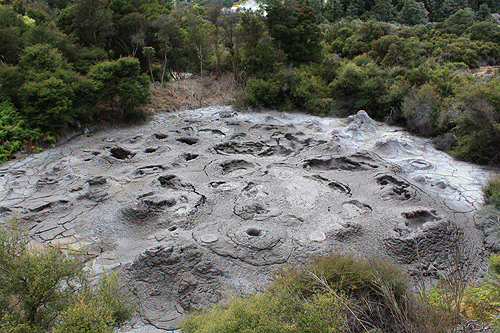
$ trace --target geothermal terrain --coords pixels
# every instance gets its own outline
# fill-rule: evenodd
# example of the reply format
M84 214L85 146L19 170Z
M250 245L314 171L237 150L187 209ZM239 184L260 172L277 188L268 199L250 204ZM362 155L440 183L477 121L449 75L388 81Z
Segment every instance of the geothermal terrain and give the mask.
M196 110L157 114L145 124L84 134L39 154L7 162L0 166L0 212L3 217L17 215L35 240L41 243L63 244L86 252L94 272L118 270L135 289L139 300L139 316L129 330L144 332L175 329L188 310L217 301L233 291L253 292L271 282L271 275L287 263L294 264L305 262L311 257L336 252L388 258L401 264L411 275L432 280L459 264L477 277L484 273L486 255L482 232L476 228L476 210L482 202L480 188L489 175L489 170L458 161L434 149L428 140L414 137L398 128L375 122L362 111L346 119L326 118L271 112L235 112L229 107L211 107Z

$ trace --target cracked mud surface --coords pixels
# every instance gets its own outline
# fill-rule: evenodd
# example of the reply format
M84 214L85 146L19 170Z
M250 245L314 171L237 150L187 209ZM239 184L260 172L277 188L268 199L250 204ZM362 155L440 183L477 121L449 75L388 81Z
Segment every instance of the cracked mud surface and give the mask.
M399 129L375 122L361 112L346 119L323 119L301 115L274 113L236 113L229 106L155 115L147 124L86 134L39 154L2 164L0 171L0 214L4 217L14 214L20 217L34 239L43 243L59 243L84 249L93 260L93 270L119 269L135 288L140 301L139 310L144 332L150 329L175 329L185 313L195 306L202 306L218 300L232 290L251 292L270 282L270 274L286 263L301 263L313 256L339 251L368 256L384 256L402 263L411 274L421 266L427 276L436 277L448 269L455 250L459 245L468 255L464 262L479 274L484 267L482 260L483 236L474 226L474 211L481 203L480 187L489 174L488 170L457 161L433 149L428 141L413 137Z

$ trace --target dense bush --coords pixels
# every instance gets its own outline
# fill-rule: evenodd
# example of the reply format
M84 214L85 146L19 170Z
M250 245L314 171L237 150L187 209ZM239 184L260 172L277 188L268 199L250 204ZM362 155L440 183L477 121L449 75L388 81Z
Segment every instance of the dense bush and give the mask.
M351 331L366 331L374 329L411 332L415 325L409 311L411 304L404 274L388 263L378 260L365 261L349 255L333 255L328 257L314 259L312 263L303 267L291 267L282 272L266 291L253 296L232 297L227 304L221 303L217 304L210 310L191 313L182 325L183 332L339 332L347 329Z
M4 332L46 332L52 328L57 332L111 332L112 325L119 325L130 318L135 304L132 300L129 291L118 283L117 275L105 275L100 278L98 287L92 287L89 277L83 270L85 263L82 256L75 254L69 255L59 246L42 247L31 244L29 237L19 226L15 220L4 222L0 229L0 329Z
M487 279L468 285L463 266L458 270L451 270L434 288L415 294L410 293L406 284L407 278L399 269L382 260L362 260L354 256L337 254L313 260L310 264L299 267L290 267L284 270L266 290L255 295L233 296L226 302L220 302L209 309L193 311L182 324L182 330L187 333L218 332L396 332L453 332L461 330L466 326L474 329L492 332L500 326L495 320L500 313L499 307L500 287L500 255L491 255L490 260L490 273Z
M202 312L191 314L182 325L182 331L187 333L192 332L202 333L219 332L267 332L271 333L288 332L315 332L319 333L336 332L340 331L342 327L342 299L328 292L316 294L306 299L297 294L284 290L276 292L267 292L251 297L233 298L229 300L227 305L219 304L214 306L210 313Z
M429 84L425 84L418 89L411 90L408 95L404 98L402 107L403 115L405 116L408 128L422 135L429 136L434 134L437 118L438 110L442 101L440 97L433 86Z
M484 197L485 203L494 205L500 208L500 175L493 177L487 181L486 185L483 188Z
M71 64L58 49L46 44L35 44L24 49L19 58L19 66L0 65L0 162L6 161L13 152L20 150L32 152L40 150L36 147L41 141L54 142L55 138L71 128L87 125L104 120L112 122L127 120L132 117L139 118L143 116L137 108L149 102L149 84L147 78L141 74L139 60L134 58L122 58L115 61L98 63L92 67L87 78L76 72Z
M13 152L20 150L30 152L37 152L38 148L34 147L32 144L38 140L53 142L53 137L45 135L38 129L33 130L28 127L27 126L24 119L10 102L2 102L0 105L0 162L7 160Z
M92 67L88 73L88 77L93 86L93 97L97 102L97 106L102 110L101 113L105 118L108 111L114 116L110 119L121 119L132 116L137 107L148 103L150 94L147 76L141 74L139 59L128 57L112 61L102 62Z
M148 0L136 4L129 1L84 0L77 2L39 0L40 4L18 1L0 6L0 102L9 101L13 104L31 129L57 135L70 128L103 121L118 122L143 116L137 108L148 102L148 80L141 73L149 72L151 81L165 84L165 78L187 71L205 74L207 70L219 75L222 70L232 70L238 82L247 88L238 99L238 106L276 108L286 110L298 109L320 115L348 115L363 109L375 119L404 123L420 134L457 138L447 148L457 156L477 163L496 164L500 162L500 142L498 88L499 77L494 74L473 77L468 70L500 63L500 28L490 15L500 8L495 2L387 0L365 1L269 1L265 6L267 15L261 10L228 11L219 3L197 0L173 8L168 1ZM486 128L477 127L476 115L488 120Z
M113 332L112 328L116 326L120 326L128 320L130 320L137 302L132 297L130 290L123 286L116 274L104 274L99 277L98 286L94 289L86 289L80 292L78 295L65 310L60 313L60 319L53 329L53 333L82 333L80 332L98 333Z
M59 313L71 302L83 280L82 261L76 257L71 258L66 256L59 247L54 247L39 249L29 244L29 238L21 231L17 229L12 225L0 228L0 284L1 306L3 315L13 319L16 324L28 327L29 331L42 332L50 328Z
M82 296L78 296L74 302L65 310L61 314L61 322L55 325L54 329L51 331L54 333L79 333L83 332L88 333L111 333L114 323L110 308L101 302L86 298Z

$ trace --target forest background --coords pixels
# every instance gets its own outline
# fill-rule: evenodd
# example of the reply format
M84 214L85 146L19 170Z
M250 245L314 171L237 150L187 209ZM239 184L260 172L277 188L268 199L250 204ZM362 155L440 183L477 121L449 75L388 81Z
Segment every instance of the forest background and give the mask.
M322 116L345 116L363 109L373 118L391 123L403 124L416 133L434 138L437 147L469 161L482 164L498 164L500 160L500 80L495 68L478 76L473 70L483 66L496 66L500 60L499 2L494 0L357 0L353 1L341 0L270 0L257 11L231 9L232 0L199 0L188 2L160 0L0 0L0 160L5 161L16 151L35 151L69 131L89 126L144 119L145 115L140 107L148 103L151 82L163 87L180 72L218 76L229 71L243 90L235 98L235 107L274 108L287 111L298 110Z

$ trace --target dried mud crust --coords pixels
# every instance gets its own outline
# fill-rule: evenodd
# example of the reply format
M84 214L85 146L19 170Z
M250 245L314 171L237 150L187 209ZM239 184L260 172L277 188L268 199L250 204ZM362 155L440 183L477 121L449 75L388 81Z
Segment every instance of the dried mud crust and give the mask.
M448 203L459 195L448 187L434 187L438 194L427 192L421 183L415 184L404 170L432 171L423 158L403 154L401 166L381 158L382 151L364 141L370 135L375 135L380 125L361 113L348 119L333 130L317 119L289 122L291 115L237 113L230 108L210 108L201 110L156 114L147 125L93 133L73 139L66 144L27 159L9 163L0 173L0 215L17 214L34 239L43 243L61 243L84 249L93 260L95 270L121 267L140 298L139 312L144 323L163 329L175 329L185 313L193 307L202 307L234 290L250 292L262 287L282 265L302 263L311 257L336 252L353 252L366 257L377 255L399 261L412 270L425 264L425 273L445 271L455 248L462 246L467 250L482 246L481 234L474 228L474 218L469 208L456 210ZM475 267L480 266L472 257L466 264ZM390 156L406 153L396 149L390 151Z

